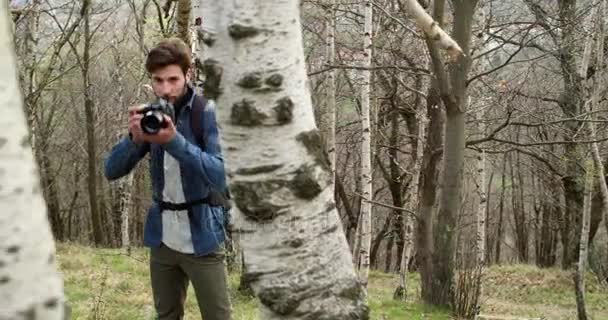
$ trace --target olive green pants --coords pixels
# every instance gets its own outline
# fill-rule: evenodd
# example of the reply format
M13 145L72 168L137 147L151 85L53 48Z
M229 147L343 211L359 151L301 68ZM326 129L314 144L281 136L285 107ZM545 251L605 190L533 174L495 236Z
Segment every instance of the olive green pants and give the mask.
M150 267L151 281L153 290L154 302L158 320L181 320L184 316L184 305L186 298L188 283L192 282L198 303L201 316L204 320L231 320L231 306L228 292L226 270L223 251L206 256L200 257L175 251L163 244L158 248L151 248Z

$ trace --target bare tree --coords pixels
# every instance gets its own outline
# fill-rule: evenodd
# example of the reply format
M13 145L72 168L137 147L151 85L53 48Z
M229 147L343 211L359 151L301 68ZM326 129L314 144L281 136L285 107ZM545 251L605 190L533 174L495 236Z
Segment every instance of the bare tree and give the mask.
M440 202L440 209L436 226L434 230L433 272L431 304L448 305L452 303L453 295L453 290L456 220L462 200L462 175L465 145L465 112L467 105L467 80L471 62L470 53L471 31L477 0L459 0L454 2L453 25L453 38L462 50L463 54L458 56L454 63L450 64L448 73L440 56L436 44L431 40L427 40L439 91L446 109L446 116L443 168L442 175L443 187ZM446 1L435 1L436 19L443 19L443 8Z

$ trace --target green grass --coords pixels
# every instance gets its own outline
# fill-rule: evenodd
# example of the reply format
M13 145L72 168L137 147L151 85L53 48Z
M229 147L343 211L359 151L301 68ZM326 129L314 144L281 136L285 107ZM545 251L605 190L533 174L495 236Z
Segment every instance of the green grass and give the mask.
M58 244L58 259L64 275L67 298L72 309L72 319L93 320L144 320L153 319L154 312L149 281L148 266L148 251L144 249L134 249L130 257L122 254L120 250L106 249L95 249L72 244ZM576 308L571 274L557 269L542 270L532 266L518 265L492 267L487 271L484 280L482 313L517 316L542 317L553 320L575 319ZM419 275L414 273L409 276L408 301L404 303L391 299L398 280L396 275L371 271L368 294L372 320L400 319L415 320L423 319L442 320L451 319L449 311L426 306L419 301L420 291L420 282ZM593 320L608 319L608 290L600 285L595 278L590 275L587 279L587 308ZM256 302L254 298L240 294L237 290L239 279L239 274L230 274L230 294L234 312L234 320L258 320ZM200 319L193 290L190 285L186 308L186 319Z
M484 279L484 302L483 312L495 314L514 314L519 316L536 317L542 317L553 320L565 320L576 319L576 307L573 278L573 274L556 268L548 269L539 269L533 266L525 265L506 265L491 268ZM608 289L600 284L590 272L586 277L586 307L591 319L608 319Z

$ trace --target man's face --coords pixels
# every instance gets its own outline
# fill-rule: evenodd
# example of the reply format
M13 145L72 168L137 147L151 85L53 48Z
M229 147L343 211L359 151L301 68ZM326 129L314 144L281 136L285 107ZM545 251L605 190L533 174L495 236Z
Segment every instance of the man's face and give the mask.
M166 98L170 103L175 103L178 98L184 94L187 81L189 76L186 76L178 65L169 65L165 67L157 70L151 74L152 81L152 85L154 92L157 96Z

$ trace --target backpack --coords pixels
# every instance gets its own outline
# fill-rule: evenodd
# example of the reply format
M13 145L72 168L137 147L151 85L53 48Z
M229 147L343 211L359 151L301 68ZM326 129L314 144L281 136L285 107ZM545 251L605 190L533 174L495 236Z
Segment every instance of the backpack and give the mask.
M191 121L191 127L197 144L203 151L205 147L205 130L200 126L203 122L204 111L207 104L207 99L203 96L195 93L194 100L192 104L192 111L190 119ZM224 208L226 215L228 215L228 211L232 208L231 195L227 184L225 190L222 191L211 189L208 198L207 197L209 205L214 206L220 206Z

